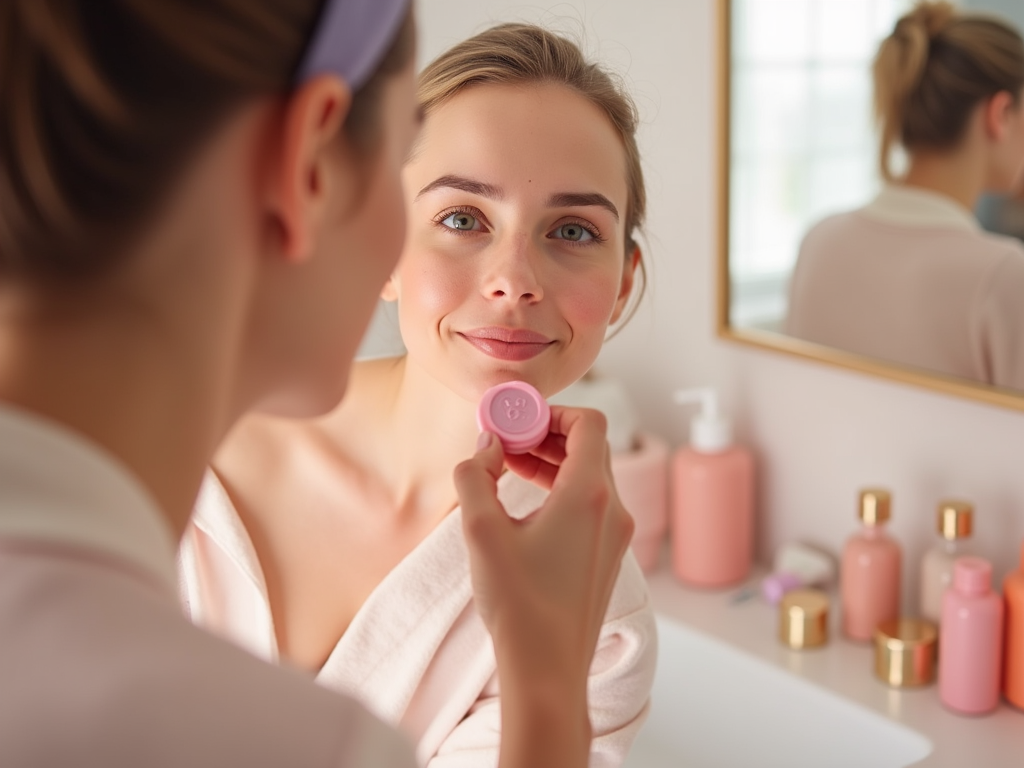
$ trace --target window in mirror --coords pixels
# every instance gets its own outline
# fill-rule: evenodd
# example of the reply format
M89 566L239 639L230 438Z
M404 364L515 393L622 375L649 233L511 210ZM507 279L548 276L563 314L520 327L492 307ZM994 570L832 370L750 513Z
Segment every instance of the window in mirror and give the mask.
M802 237L810 225L829 214L862 205L881 185L876 170L876 138L872 120L870 66L878 44L911 4L908 0L733 0L731 57L729 258L731 281L730 324L739 327L778 330L785 314L788 282Z

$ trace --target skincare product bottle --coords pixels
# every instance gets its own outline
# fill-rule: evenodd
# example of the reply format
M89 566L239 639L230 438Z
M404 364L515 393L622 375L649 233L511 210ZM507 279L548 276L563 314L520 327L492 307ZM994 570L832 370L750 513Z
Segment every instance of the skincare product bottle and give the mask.
M994 710L999 700L1003 629L1003 602L991 589L992 567L988 561L974 557L962 557L955 560L953 582L943 595L939 645L939 688L941 701L949 708L965 714L981 714Z
M850 639L867 642L872 641L876 629L880 622L899 618L901 575L901 552L899 544L885 533L884 525L891 515L891 496L886 490L868 489L860 492L859 515L864 527L861 532L851 537L845 545L842 557L840 579L843 633Z
M964 554L962 543L972 534L973 508L970 503L959 501L944 501L938 506L937 527L942 541L927 552L922 560L921 577L920 615L938 625L941 617L943 592L952 584L953 567L954 561Z
M1003 589L1006 631L1004 637L1005 649L1003 685L1004 694L1007 700L1016 707L1024 709L1024 545L1022 545L1020 567L1006 575L1003 584Z
M716 392L710 388L676 392L676 402L700 402L703 410L692 420L689 445L674 452L671 469L671 522L672 569L676 577L685 583L703 587L722 587L735 584L747 578L752 562L754 511L754 462L750 452L733 444L731 424L719 413Z

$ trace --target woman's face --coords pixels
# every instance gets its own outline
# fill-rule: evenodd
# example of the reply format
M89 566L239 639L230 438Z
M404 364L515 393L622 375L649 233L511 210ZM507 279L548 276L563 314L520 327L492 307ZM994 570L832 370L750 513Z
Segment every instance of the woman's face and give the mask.
M599 107L562 85L546 84L523 86L474 85L432 112L402 176L407 208L407 237L403 257L384 292L385 299L398 299L401 331L411 362L465 398L475 401L487 387L512 379L526 380L548 396L573 383L591 367L602 345L608 325L620 316L632 286L635 261L625 253L627 189L625 151L617 132Z

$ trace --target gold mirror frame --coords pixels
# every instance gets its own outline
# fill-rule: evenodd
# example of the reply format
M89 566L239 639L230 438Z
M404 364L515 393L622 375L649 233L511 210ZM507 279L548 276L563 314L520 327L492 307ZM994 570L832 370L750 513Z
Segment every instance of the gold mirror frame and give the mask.
M718 46L717 63L718 85L718 139L717 160L718 182L718 218L717 313L716 324L718 337L757 348L773 350L799 358L822 362L833 366L991 405L1024 411L1024 393L888 363L783 335L755 329L741 329L730 326L729 219L731 124L731 14L732 0L717 0Z

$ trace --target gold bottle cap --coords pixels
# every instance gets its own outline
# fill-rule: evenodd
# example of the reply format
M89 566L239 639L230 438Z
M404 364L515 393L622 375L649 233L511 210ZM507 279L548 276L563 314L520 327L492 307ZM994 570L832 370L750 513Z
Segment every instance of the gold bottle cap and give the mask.
M890 519L891 509L891 495L888 491L881 489L865 489L860 492L859 516L863 523L870 526L881 524Z
M780 603L780 624L779 637L782 643L788 647L797 650L824 645L828 639L828 620L829 598L823 591L816 589L797 589L786 593Z
M970 503L961 501L944 501L938 506L937 523L938 532L946 539L950 541L969 537L972 533L973 513L973 507Z
M935 679L937 639L937 630L934 624L923 619L901 618L881 622L875 632L875 673L878 678L892 687L903 687L927 685Z

